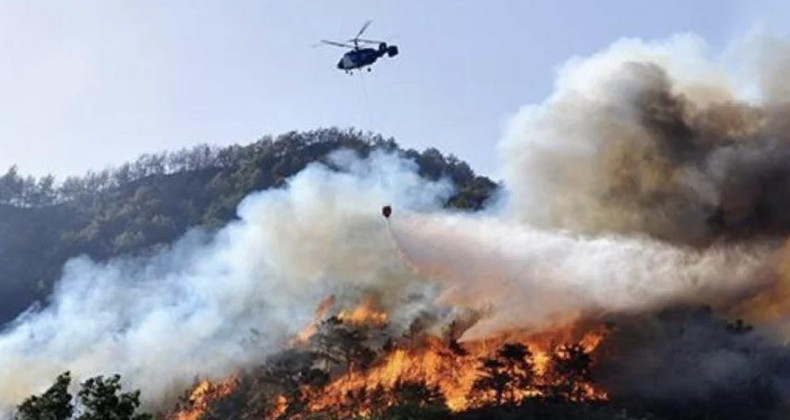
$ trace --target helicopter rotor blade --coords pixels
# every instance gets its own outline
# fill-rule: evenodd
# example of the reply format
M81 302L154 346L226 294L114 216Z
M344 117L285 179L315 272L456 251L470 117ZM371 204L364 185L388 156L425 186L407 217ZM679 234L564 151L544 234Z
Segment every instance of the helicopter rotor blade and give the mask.
M349 44L332 41L325 40L321 40L321 43L324 44L341 47L346 48L354 48L354 46Z
M354 39L358 39L362 34L368 27L372 22L371 20L368 20L362 27L357 34Z
M362 39L356 39L356 41L364 43L373 44L379 44L385 42L383 41L374 40Z

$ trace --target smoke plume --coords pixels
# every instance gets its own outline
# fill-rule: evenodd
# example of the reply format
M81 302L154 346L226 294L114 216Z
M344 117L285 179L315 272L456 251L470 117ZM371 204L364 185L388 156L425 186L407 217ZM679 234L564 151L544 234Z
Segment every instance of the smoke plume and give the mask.
M591 58L570 60L559 72L554 94L542 104L521 109L500 146L504 157L504 171L511 195L513 217L537 226L589 233L614 232L628 234L646 234L665 241L705 245L720 237L739 238L762 234L782 237L790 227L787 209L790 204L790 133L786 128L790 117L787 96L778 95L786 84L784 74L776 66L790 63L790 50L784 45L775 45L754 59L763 64L752 71L755 82L748 86L728 77L722 66L707 56L703 41L691 36L678 36L665 42L649 44L633 40L621 41ZM755 37L747 42L753 51L769 42ZM740 98L737 92L758 89L757 99ZM754 67L739 61L742 68Z
M501 145L508 200L502 211L483 217L411 215L395 224L395 236L410 261L428 277L442 280L447 285L438 301L487 313L467 334L468 339L478 338L513 328L542 329L598 314L646 311L679 304L709 304L725 306L744 300L762 287L777 282L783 240L790 223L790 133L776 128L790 120L790 108L775 94L783 78L776 66L788 62L790 49L778 44L758 55L759 101L740 98L737 91L747 89L729 78L723 66L707 56L703 42L692 36L679 36L658 44L626 39L589 58L570 60L559 72L554 93L544 103L523 108L513 120ZM749 45L764 46L770 41L753 37Z
M497 219L450 216L435 217L414 215L393 220L393 231L407 258L426 277L442 281L445 285L436 303L483 313L483 318L467 331L463 339L480 339L511 330L524 329L539 331L562 326L580 319L616 313L636 313L681 304L724 304L736 300L769 283L774 275L771 261L775 246L772 242L760 242L747 245L712 246L703 250L673 245L645 237L628 237L615 235L585 236L509 224Z
M284 347L289 339L310 322L318 302L330 294L354 300L369 290L378 290L384 306L394 314L410 310L408 305L395 305L401 296L423 291L424 286L414 282L414 275L400 262L378 212L381 202L396 202L401 207L422 211L435 210L450 191L446 183L427 183L417 175L413 163L380 153L363 162L348 153L335 154L333 163L346 172L332 172L320 166L310 166L291 180L288 188L250 195L238 208L239 219L215 234L191 232L165 252L150 259L120 259L102 265L81 257L70 261L48 307L23 315L0 336L0 406L7 410L29 394L47 386L57 374L69 368L78 379L110 372L120 372L131 387L142 388L151 399L183 390L196 375L220 376Z
M554 93L543 103L524 107L513 120L501 144L505 190L502 205L476 215L446 212L440 206L451 193L449 183L420 180L413 163L381 153L363 161L345 152L334 156L341 173L314 164L290 180L287 188L250 195L239 208L239 219L216 233L193 231L157 257L96 263L80 257L69 262L48 307L26 313L0 335L0 406L8 409L32 392L39 392L60 372L70 368L80 378L115 371L148 396L165 397L197 375L224 375L277 350L310 321L320 301L330 295L351 301L372 293L393 321L404 326L424 311L473 310L480 319L461 339L473 340L512 330L540 331L584 319L640 315L680 305L704 304L748 314L778 285L786 284L784 238L790 228L790 119L786 73L790 68L790 50L778 41L753 38L740 74L708 55L702 40L682 35L657 44L626 39L591 57L572 59L560 69ZM394 209L389 228L379 214L379 206L391 203Z

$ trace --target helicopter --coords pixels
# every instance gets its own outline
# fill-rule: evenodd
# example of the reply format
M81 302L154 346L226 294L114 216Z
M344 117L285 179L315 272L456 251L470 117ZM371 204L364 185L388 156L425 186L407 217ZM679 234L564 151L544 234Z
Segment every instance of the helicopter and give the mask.
M383 56L394 57L399 53L397 45L389 45L385 42L359 38L372 22L368 20L362 27L354 38L344 42L340 42L324 40L320 41L324 44L352 49L345 53L337 64L337 68L351 74L353 70L367 67L367 72L371 71L370 66ZM377 48L366 47L361 49L359 44L378 44Z

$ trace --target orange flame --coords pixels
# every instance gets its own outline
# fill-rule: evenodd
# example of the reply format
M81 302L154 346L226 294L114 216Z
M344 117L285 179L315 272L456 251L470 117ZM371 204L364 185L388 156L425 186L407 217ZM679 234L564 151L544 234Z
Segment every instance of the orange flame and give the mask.
M354 325L365 325L382 326L386 325L388 318L387 313L379 309L378 301L372 296L367 296L364 300L361 305L357 306L353 311L341 311L338 315L338 319L346 323Z
M312 395L309 407L312 411L328 410L353 404L350 398L361 393L372 393L377 389L392 390L397 383L410 382L423 382L430 387L437 387L443 394L450 409L455 412L462 411L475 405L475 401L469 400L474 383L480 376L479 366L481 358L489 356L504 343L516 341L526 345L533 353L533 360L537 377L535 387L519 391L518 400L543 395L538 385L549 380L545 375L552 355L549 342L540 340L546 337L523 337L519 340L511 340L499 339L465 344L463 349L454 350L438 338L430 336L424 338L418 343L412 343L406 348L398 348L391 352L383 362L365 371L351 371ZM581 346L588 352L594 350L604 337L603 332L597 331L586 334L580 341ZM581 384L583 388L583 400L600 400L607 399L606 393L589 384ZM369 408L356 406L354 414L363 415Z
M502 398L489 389L480 390L474 386L484 375L482 361L494 357L504 344L522 343L531 353L532 381L518 389L508 389L510 402L518 402L528 398L557 395L551 387L567 386L567 378L557 373L555 362L570 355L571 349L556 344L574 342L588 355L596 349L608 333L604 328L593 328L581 335L579 325L569 325L538 334L515 332L484 340L459 343L453 340L417 332L390 344L370 367L349 368L325 386L300 385L300 403L306 403L306 410L317 414L321 412L341 417L370 416L373 411L396 403L398 384L418 383L440 392L450 410L456 412L491 404ZM203 381L194 388L189 398L189 407L176 414L171 420L195 420L205 413L211 403L232 392L238 384L237 377L233 376L217 383ZM388 316L373 297L368 297L353 310L341 310L335 317L344 324L377 328L387 328ZM575 401L607 400L608 395L588 380L576 378L570 386L573 391L566 391L566 398ZM291 344L308 345L336 303L333 295L319 304L314 320ZM265 418L282 418L296 401L289 401L289 396L281 394L274 397L273 406ZM447 336L454 337L464 331L451 331ZM519 366L520 372L526 372L525 368Z
M330 295L319 303L314 317L310 324L307 325L297 336L291 344L306 343L318 330L318 326L335 303L335 295Z
M284 415L287 410L289 406L288 399L283 395L278 395L275 401L275 406L271 413L271 418L279 418Z
M199 420L206 412L213 402L223 397L232 393L236 388L238 384L238 376L235 374L217 382L212 382L208 380L202 380L194 387L187 400L187 407L182 410L180 410L170 417L170 420Z
M383 327L388 321L388 315L383 310L379 309L379 305L376 298L370 295L365 298L361 304L352 310L342 310L337 314L337 318L344 323L352 325L368 325L378 327ZM336 305L336 299L334 295L331 295L320 302L313 319L291 342L291 345L297 345L305 343L318 332L318 329L321 322L326 319L331 309Z

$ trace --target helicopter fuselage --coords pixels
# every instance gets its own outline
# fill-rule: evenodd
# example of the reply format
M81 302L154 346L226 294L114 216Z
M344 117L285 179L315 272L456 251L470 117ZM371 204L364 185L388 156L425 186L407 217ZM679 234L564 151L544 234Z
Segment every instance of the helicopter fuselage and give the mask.
M384 54L373 48L362 48L349 51L350 52L345 53L337 65L337 68L346 71L365 67L372 64Z
M381 57L386 54L391 57L398 54L397 46L393 45L388 46L386 43L380 43L378 49L372 48L356 48L350 51L346 52L338 63L337 68L348 72L355 69L360 69L373 64Z

